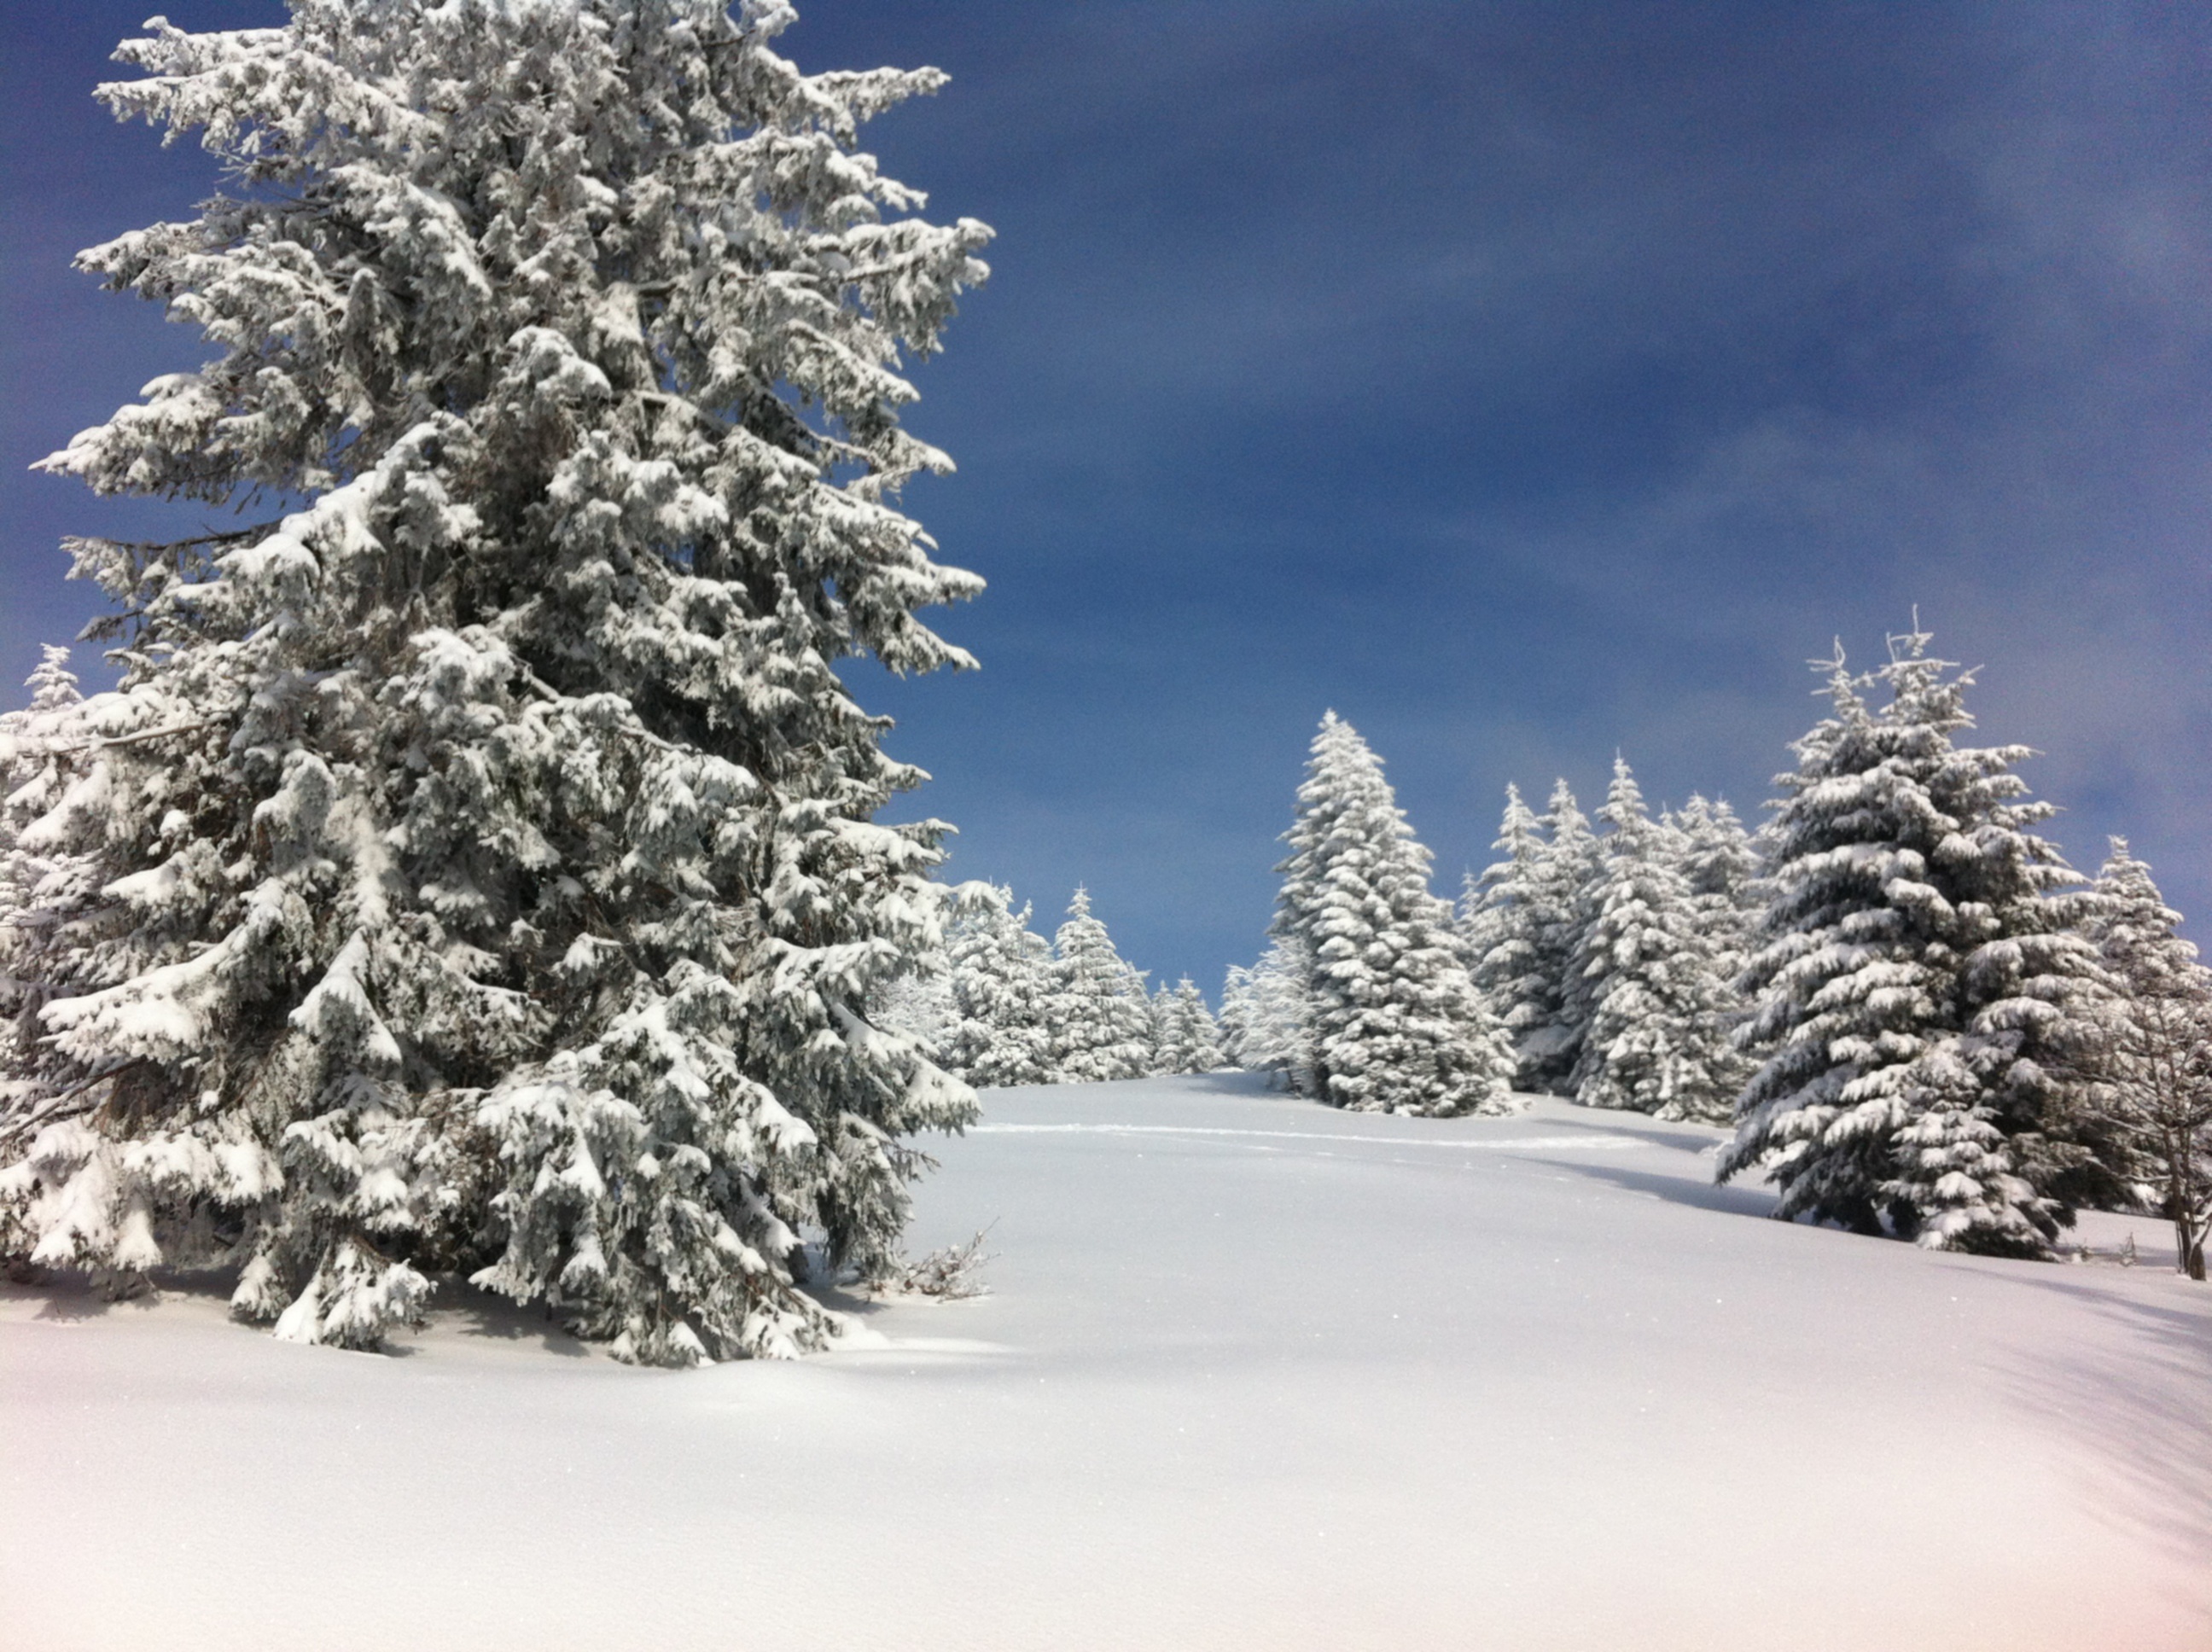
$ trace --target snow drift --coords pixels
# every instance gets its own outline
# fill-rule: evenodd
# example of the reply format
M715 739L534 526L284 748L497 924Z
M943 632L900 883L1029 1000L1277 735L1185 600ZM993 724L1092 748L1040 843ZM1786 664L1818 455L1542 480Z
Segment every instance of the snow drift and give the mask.
M1960 1256L1766 1220L1767 1193L1711 1185L1716 1131L1544 1101L1509 1120L1349 1116L1226 1076L1000 1091L920 1193L916 1246L957 1242L991 1221L993 1296L975 1303L854 1304L862 1332L829 1356L673 1375L623 1367L488 1297L447 1303L398 1358L284 1345L225 1322L220 1291L105 1308L88 1297L11 1287L0 1310L0 1377L12 1422L0 1497L0 1589L9 1643L45 1649L743 1647L1770 1649L2176 1649L2212 1643L2212 1293L2162 1271L2162 1228L2136 1221L2144 1266L2053 1266ZM2108 1253L2131 1224L2106 1218L2089 1237Z

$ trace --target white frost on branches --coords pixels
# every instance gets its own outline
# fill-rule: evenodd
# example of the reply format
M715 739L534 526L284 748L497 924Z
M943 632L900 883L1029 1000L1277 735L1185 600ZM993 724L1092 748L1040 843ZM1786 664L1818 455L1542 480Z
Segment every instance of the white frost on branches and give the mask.
M1154 1031L1143 975L1121 957L1104 924L1091 913L1087 892L1079 887L1073 895L1066 919L1056 932L1046 1012L1054 1082L1088 1083L1146 1076L1152 1066Z
M1629 766L1619 758L1602 817L1613 829L1603 838L1600 872L1588 900L1589 916L1574 960L1574 973L1591 1007L1574 1072L1575 1096L1583 1105L1640 1110L1669 1120L1726 1121L1745 1072L1731 1043L1735 1004L1722 970L1728 956L1686 875L1687 841L1670 823L1651 819Z
M1762 1064L1741 1100L1735 1138L1721 1157L1722 1175L1765 1167L1782 1191L1778 1214L1832 1220L1866 1233L1888 1231L1936 1248L2026 1256L2046 1254L2077 1205L2125 1199L2090 1086L2110 982L2084 930L2096 907L2054 847L2031 829L2051 814L2013 771L2026 747L1960 747L1952 737L1973 726L1963 697L1973 677L1927 655L1927 635L1894 638L1890 661L1870 676L1849 673L1840 656L1824 665L1832 714L1796 744L1798 768L1784 775L1773 836L1772 905L1743 981L1755 1004L1743 1037Z
M1374 754L1353 729L1331 712L1315 738L1292 827L1284 836L1292 853L1276 870L1284 876L1274 932L1297 946L1307 972L1304 997L1308 1022L1304 1082L1321 1100L1354 1109L1441 1114L1509 1112L1513 1061L1507 1035L1480 999L1455 950L1450 905L1429 892L1430 853L1414 839Z
M902 673L970 663L915 616L979 591L894 503L903 482L950 463L901 428L903 357L931 354L990 232L911 216L921 200L856 147L863 120L943 81L935 70L802 75L771 47L793 14L773 1L295 0L288 27L192 34L158 20L120 53L147 76L100 89L116 114L201 135L232 180L194 219L133 232L82 256L82 266L199 328L216 349L45 462L100 490L295 510L181 544L74 543L77 569L115 598L119 689L10 726L11 817L4 1153L9 1245L37 1259L135 1274L158 1265L236 1264L236 1309L294 1338L368 1347L417 1313L431 1277L459 1272L524 1301L545 1297L628 1358L670 1363L818 1347L835 1327L791 1273L805 1230L844 1267L888 1266L921 1157L905 1138L969 1120L969 1091L863 1008L941 943L938 823L875 824L883 804L925 777L885 757L837 662L864 653Z

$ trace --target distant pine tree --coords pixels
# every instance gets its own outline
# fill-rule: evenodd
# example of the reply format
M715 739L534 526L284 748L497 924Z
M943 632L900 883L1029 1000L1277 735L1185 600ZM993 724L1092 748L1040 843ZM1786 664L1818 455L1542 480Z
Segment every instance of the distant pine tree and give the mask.
M2027 1256L2045 1254L2078 1203L2126 1196L2106 1162L2084 1076L2107 993L2094 944L2081 933L2095 907L2054 847L2028 829L2050 815L2012 771L2027 747L1962 748L1952 736L1973 726L1963 697L1973 677L1927 655L1925 633L1893 639L1890 662L1870 676L1853 677L1838 657L1826 666L1832 714L1796 744L1798 768L1780 777L1770 914L1743 981L1756 1003L1744 1036L1763 1064L1746 1090L1721 1175L1764 1166L1782 1190L1778 1215L1829 1218L1863 1232L1892 1231L1931 1247ZM1878 710L1864 696L1879 685L1890 697Z
M48 646L27 683L33 695L28 708L0 715L0 1163L17 1157L39 1133L39 1098L68 1065L44 1042L40 1013L48 1003L96 979L79 938L86 925L97 922L105 875L96 853L65 847L94 843L104 824L104 784L94 759L97 750L77 716L82 701L65 647ZM8 1185L0 1182L0 1253L23 1257L37 1248L49 1224L26 1206L27 1185L11 1199ZM88 1128L79 1125L48 1139L47 1158L82 1163L98 1150ZM41 1176L35 1169L13 1172L17 1184ZM104 1215L94 1206L84 1217L97 1223ZM66 1260L50 1248L48 1260Z
M1153 987L1148 1004L1152 1043L1152 1052L1147 1068L1148 1074L1164 1074L1179 1070L1168 1065L1174 1037L1174 989L1163 980Z
M1669 1119L1726 1120L1744 1072L1729 1041L1736 1005L1717 967L1719 955L1709 932L1710 914L1701 908L1685 872L1688 845L1674 828L1650 817L1629 765L1618 758L1602 817L1611 825L1576 965L1592 1009L1574 1074L1575 1096L1583 1105L1633 1109Z
M1302 945L1307 960L1312 1090L1334 1105L1359 1109L1445 1114L1509 1110L1513 1063L1509 1039L1478 995L1455 948L1451 907L1429 891L1430 853L1413 837L1373 754L1350 726L1329 713L1315 739L1285 862L1275 932Z
M917 1048L941 1069L960 1077L948 1060L960 1017L951 982L950 953L941 946L923 956L912 973L896 977L874 992L868 999L868 1019L874 1026L912 1039Z
M1224 1051L1229 1059L1243 1070L1279 1074L1291 1089L1304 1091L1309 1089L1313 1019L1307 993L1310 971L1300 943L1279 938L1254 967L1231 966L1224 987L1220 1020Z
M1154 1071L1164 1074L1204 1073L1217 1071L1227 1064L1217 1023L1198 987L1186 975L1171 990L1164 986L1155 998L1160 1035Z
M1681 870L1701 917L1702 932L1713 948L1717 970L1724 981L1732 982L1747 963L1757 929L1764 916L1767 895L1757 846L1729 804L1692 794L1682 809L1666 822L1679 835L1682 856Z
M1052 1083L1056 1079L1048 1019L1053 982L1050 944L1028 929L1031 908L1012 910L1010 890L988 887L953 926L948 947L954 1021L945 1042L945 1065L977 1088Z
M1574 1074L1592 1011L1589 984L1579 973L1577 960L1591 914L1602 864L1602 848L1564 778L1556 782L1545 814L1536 823L1545 840L1527 878L1532 957L1528 975L1545 987L1542 999L1529 1000L1537 1010L1516 1036L1520 1082L1524 1089L1565 1096L1574 1094Z
M1460 949L1475 988L1515 1045L1518 1088L1540 1089L1547 1074L1547 1058L1527 1049L1529 1037L1553 1025L1559 1010L1563 974L1549 954L1543 867L1547 847L1537 818L1524 803L1516 787L1509 783L1499 835L1493 846L1504 857L1465 881L1459 925Z
M1088 1083L1143 1077L1152 1069L1154 1048L1152 1017L1142 975L1121 958L1103 921L1091 914L1087 891L1079 887L1054 941L1053 984L1046 1004L1052 1063L1058 1083Z
M2148 865L2131 854L2126 840L2116 836L2093 890L2098 902L2088 931L2120 990L2111 1003L2100 1072L2106 1082L2104 1108L2127 1175L2147 1187L2149 1204L2173 1224L2178 1270L2197 1281L2206 1278L2205 1242L2212 1224L2212 974L2197 961L2197 949L2175 933L2181 915L2166 905Z

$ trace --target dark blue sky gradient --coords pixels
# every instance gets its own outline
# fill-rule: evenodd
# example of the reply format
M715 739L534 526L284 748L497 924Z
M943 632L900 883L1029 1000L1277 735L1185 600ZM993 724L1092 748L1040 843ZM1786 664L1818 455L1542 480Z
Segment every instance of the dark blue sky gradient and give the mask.
M1946 656L1983 665L1983 732L2045 751L2027 771L2078 863L2125 831L2185 910L2209 899L2212 527L2212 11L2169 4L1555 4L812 0L783 46L806 69L933 62L954 83L872 128L868 143L942 216L981 216L999 229L993 284L966 303L909 422L962 467L907 501L989 592L941 624L985 662L980 675L901 684L856 670L860 698L900 718L892 749L937 774L920 806L961 825L953 873L1010 880L1048 928L1080 880L1133 962L1207 986L1261 945L1281 830L1313 724L1333 706L1370 738L1449 887L1486 860L1505 780L1540 795L1564 772L1594 807L1617 747L1657 799L1718 792L1751 813L1816 709L1804 663L1838 637L1865 664L1917 604ZM11 683L91 611L91 593L61 581L61 533L142 531L169 513L103 501L22 469L161 373L201 359L191 336L67 270L74 249L188 207L212 178L204 156L111 124L87 94L146 1L0 5L6 169L0 358L1 670ZM275 4L173 0L171 17L192 28L275 20Z

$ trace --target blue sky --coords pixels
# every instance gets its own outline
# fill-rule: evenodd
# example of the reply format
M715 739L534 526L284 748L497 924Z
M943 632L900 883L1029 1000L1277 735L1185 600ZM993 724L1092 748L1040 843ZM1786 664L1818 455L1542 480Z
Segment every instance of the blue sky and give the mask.
M961 466L908 495L948 557L991 580L980 603L939 616L984 671L907 684L857 668L860 698L899 717L892 750L935 772L921 807L961 826L953 872L1010 881L1048 928L1079 881L1139 965L1207 986L1261 945L1281 831L1313 725L1333 706L1380 750L1446 887L1486 860L1505 781L1540 794L1561 774L1594 805L1616 749L1659 800L1704 789L1752 812L1816 709L1805 664L1837 639L1868 664L1917 605L1945 656L1982 665L1982 732L2044 751L2026 770L2077 864L2125 831L2186 911L2212 900L2212 11L2170 4L1555 4L805 0L783 48L807 69L936 63L953 83L872 127L867 143L945 215L994 224L994 282L966 303L908 422ZM88 95L147 2L1 0L0 671L11 683L92 611L56 547L64 532L142 532L172 517L23 470L200 349L189 333L69 271L75 249L191 206L212 178L204 156L110 122ZM171 0L167 15L191 28L273 21L263 0Z

